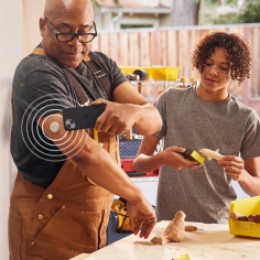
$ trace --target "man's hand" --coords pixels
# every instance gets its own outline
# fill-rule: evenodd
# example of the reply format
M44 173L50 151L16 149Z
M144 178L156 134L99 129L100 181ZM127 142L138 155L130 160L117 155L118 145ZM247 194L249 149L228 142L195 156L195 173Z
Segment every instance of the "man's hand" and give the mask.
M157 221L156 215L154 210L150 204L147 200L143 198L142 201L134 202L127 202L127 210L131 225L132 231L136 236L139 232L139 237L142 238L148 238L151 232Z
M107 104L105 111L98 118L96 122L95 128L100 132L108 133L109 134L114 135L118 135L129 130L129 129L133 127L134 124L137 119L136 117L137 113L136 110L137 110L135 105L131 104L122 104L109 101L99 98L91 103L92 105L96 105L104 103Z

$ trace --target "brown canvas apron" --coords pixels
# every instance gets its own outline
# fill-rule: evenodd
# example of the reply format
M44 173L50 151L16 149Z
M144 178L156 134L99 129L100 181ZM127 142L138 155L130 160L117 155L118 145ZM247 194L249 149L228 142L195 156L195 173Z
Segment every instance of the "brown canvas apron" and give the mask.
M69 160L64 163L52 184L46 189L39 187L24 179L21 173L18 172L11 197L9 220L9 236L10 260L66 260L80 253L89 253L106 246L106 230L108 222L113 195L99 186L94 184L86 178L73 161ZM99 134L99 142L102 142L105 148L115 160L119 161L118 152L118 145L117 138Z

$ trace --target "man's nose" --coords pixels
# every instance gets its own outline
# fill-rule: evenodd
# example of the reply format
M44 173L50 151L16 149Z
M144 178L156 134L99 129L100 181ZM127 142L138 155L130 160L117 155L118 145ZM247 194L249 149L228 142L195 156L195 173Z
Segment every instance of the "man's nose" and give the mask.
M72 46L75 46L81 43L79 41L78 39L78 35L74 35L71 41L67 43Z

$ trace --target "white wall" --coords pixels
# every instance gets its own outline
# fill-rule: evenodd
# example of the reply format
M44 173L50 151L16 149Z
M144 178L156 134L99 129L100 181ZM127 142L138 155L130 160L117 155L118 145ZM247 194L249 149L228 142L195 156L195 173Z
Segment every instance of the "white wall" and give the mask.
M22 0L16 0L8 1L0 0L0 29L1 33L0 48L0 127L0 166L1 171L0 176L0 251L0 259L5 260L9 259L8 250L8 242L7 237L9 198L11 186L11 176L14 176L15 170L10 155L9 142L11 122L11 105L10 101L11 91L11 83L14 70L22 56Z
M39 17L43 17L43 13L45 0L23 0L23 10L24 16L23 14L24 21L23 19L24 24L23 45L23 55L27 55L32 52L33 49L40 43L41 39L41 37L39 29Z

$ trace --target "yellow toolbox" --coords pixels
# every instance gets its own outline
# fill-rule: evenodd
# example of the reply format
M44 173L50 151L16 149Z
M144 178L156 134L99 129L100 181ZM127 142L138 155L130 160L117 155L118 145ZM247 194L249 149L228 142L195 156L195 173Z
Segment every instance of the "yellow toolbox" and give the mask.
M249 237L260 238L260 196L253 196L255 197L251 197L234 201L231 202L229 210L229 217L228 221L229 225L229 230L231 234L239 236L245 236Z

